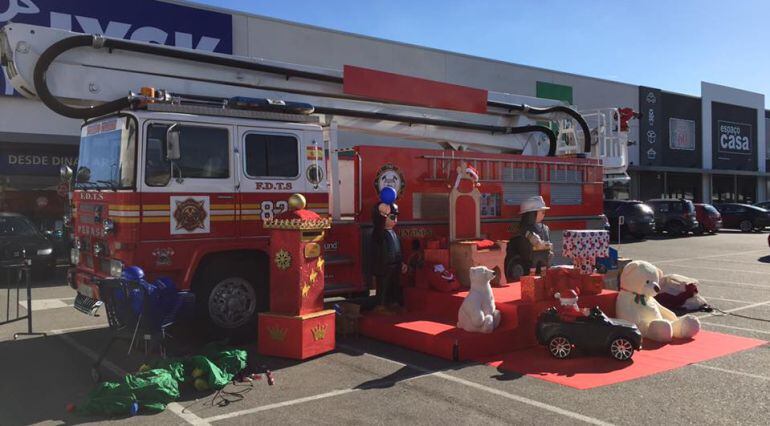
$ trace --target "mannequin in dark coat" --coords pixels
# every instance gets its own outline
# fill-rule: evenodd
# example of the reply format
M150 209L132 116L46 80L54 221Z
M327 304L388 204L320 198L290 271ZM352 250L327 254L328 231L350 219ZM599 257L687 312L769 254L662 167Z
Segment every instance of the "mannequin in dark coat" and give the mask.
M398 215L398 207L395 203L391 204L379 203L374 206L372 213L373 227L371 246L371 260L372 272L376 281L378 305L382 308L395 308L402 305L402 291L400 283L400 275L405 269L399 237L394 230Z

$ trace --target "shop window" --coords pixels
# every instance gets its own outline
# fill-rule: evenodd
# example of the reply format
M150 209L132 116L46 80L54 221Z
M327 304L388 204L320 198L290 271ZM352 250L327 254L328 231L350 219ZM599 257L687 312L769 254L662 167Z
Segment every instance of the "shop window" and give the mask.
M680 199L697 200L701 199L700 193L701 181L701 175L688 173L667 173L666 180L666 196L669 198Z
M737 197L737 202L741 203L750 204L757 202L756 197L757 180L756 177L750 176L737 176L737 189L736 193Z
M184 179L224 179L230 177L229 164L229 134L228 129L198 126L179 126L179 135L180 159L174 162L174 176L178 176ZM166 186L170 180L171 174L171 164L166 158L165 138L168 125L158 125L154 124L149 126L146 144L145 161L145 182L151 186Z
M298 176L299 161L298 154L299 143L296 137L289 135L263 134L256 134L252 133L245 136L245 152L246 174L251 177L261 177L294 178Z
M640 199L645 200L661 198L663 194L663 182L664 180L662 172L639 172L639 181Z
M712 202L720 203L735 202L736 198L735 195L735 177L728 175L712 175Z

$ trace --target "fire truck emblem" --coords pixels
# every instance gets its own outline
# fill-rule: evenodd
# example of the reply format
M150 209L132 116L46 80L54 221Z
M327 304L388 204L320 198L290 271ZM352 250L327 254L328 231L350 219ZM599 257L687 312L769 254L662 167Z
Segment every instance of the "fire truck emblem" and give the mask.
M176 221L176 230L184 229L190 233L199 229L206 229L205 221L208 216L205 208L205 204L204 200L196 200L192 198L189 198L183 201L176 201L176 209L173 214Z
M379 194L382 189L386 187L392 187L397 191L399 196L401 195L405 186L405 180L403 174L398 167L389 163L381 167L377 173L374 183L375 188Z

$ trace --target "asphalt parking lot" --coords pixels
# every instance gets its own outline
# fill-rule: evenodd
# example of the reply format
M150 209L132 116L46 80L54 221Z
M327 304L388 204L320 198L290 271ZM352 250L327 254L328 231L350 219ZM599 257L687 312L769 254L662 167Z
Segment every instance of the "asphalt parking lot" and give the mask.
M352 424L369 423L392 424L563 424L767 424L770 411L770 344L640 379L587 390L578 390L476 364L452 363L371 340L351 337L338 340L337 352L301 363L256 356L250 347L254 359L274 370L276 384L270 387L265 380L256 381L244 399L222 407L211 403L213 394L190 391L161 414L111 420L129 424L143 423L182 424ZM65 404L81 401L93 386L89 375L93 355L108 337L105 317L88 317L73 310L73 290L56 282L38 284L34 290L34 330L48 332L48 337L31 337L13 341L12 334L27 327L23 322L0 326L0 425L98 423L106 420L66 413ZM700 314L704 329L765 340L770 339L770 251L767 233L745 234L727 231L720 235L627 242L620 246L621 256L651 261L668 273L676 273L700 279L702 295L719 308L742 316ZM138 354L125 355L126 346L117 345L109 354L104 374L108 377L136 370L142 360Z

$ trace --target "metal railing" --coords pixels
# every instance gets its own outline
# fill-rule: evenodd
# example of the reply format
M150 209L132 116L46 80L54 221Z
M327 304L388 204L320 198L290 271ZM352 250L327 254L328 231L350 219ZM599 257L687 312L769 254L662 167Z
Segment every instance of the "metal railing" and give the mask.
M0 261L0 294L2 294L3 286L5 291L5 302L3 307L0 303L0 326L25 320L27 321L27 331L14 333L13 337L15 341L20 336L45 336L47 333L33 332L32 319L32 300L31 287L32 283L31 278L31 260L24 257L16 259ZM20 299L23 288L24 290L26 301L24 312L22 312ZM15 303L11 303L12 299Z

